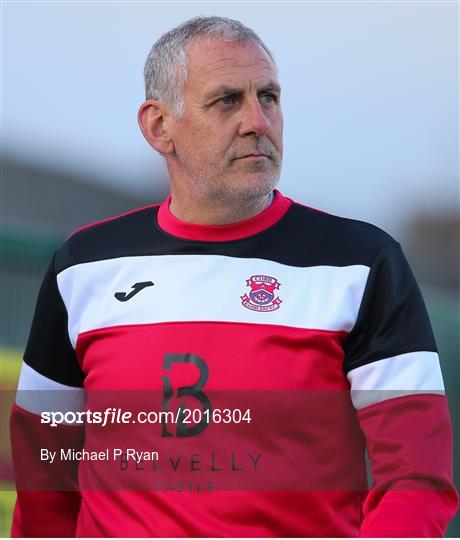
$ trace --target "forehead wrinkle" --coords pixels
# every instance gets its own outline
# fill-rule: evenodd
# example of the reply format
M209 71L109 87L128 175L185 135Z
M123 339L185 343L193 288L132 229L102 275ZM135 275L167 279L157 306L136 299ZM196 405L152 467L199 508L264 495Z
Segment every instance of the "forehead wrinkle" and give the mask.
M257 50L248 57L242 58L240 54L235 54L236 49L232 47L231 51L221 48L209 50L205 43L204 48L202 43L194 43L188 50L190 62L190 75L194 71L201 73L203 75L210 75L224 68L248 70L249 69L269 69L275 74L276 69L272 61L264 51L260 50L260 47L256 45ZM235 46L240 48L240 43ZM245 44L241 48L246 49ZM209 60L209 56L215 56Z
M252 49L250 55L252 60L265 62L271 64L273 63L266 51L257 43L250 41L225 41L223 42L217 38L207 38L204 36L193 41L186 46L188 58L195 56L200 60L210 54L214 56L218 54L225 56L213 60L207 61L207 65L220 62L224 62L230 60L241 60L241 55L238 53L242 50Z
M259 62L265 63L270 65L273 63L260 55L258 58L251 59L250 63L245 65L243 64L237 64L237 67L248 67L256 64ZM237 62L241 60L241 58L236 58L232 56L229 57L219 58L211 61L206 64L209 65L216 64L220 63L227 62L232 62L236 60Z
M211 67L208 65L198 70L197 76L204 77L211 75L219 75L220 71L224 77L226 75L230 77L234 76L238 76L243 70L245 74L256 66L254 65L242 66L236 65L229 67L226 65L220 65L216 67ZM260 71L265 72L275 73L273 69L268 65L260 68Z

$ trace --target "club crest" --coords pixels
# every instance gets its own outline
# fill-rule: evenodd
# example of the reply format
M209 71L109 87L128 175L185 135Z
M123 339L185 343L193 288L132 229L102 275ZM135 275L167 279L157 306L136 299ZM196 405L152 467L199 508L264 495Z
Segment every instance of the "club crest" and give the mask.
M241 296L242 304L245 307L253 311L270 312L279 309L282 300L276 295L275 291L279 289L280 285L276 278L264 275L255 275L246 280L246 286L250 288L249 292Z

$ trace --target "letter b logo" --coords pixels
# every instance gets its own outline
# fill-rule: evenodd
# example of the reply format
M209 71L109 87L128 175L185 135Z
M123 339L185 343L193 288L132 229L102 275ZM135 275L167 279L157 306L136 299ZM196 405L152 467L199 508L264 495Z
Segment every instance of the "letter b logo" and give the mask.
M202 390L207 382L209 373L208 367L205 361L198 356L190 353L184 354L165 354L164 365L164 370L170 370L174 363L193 363L199 370L199 375L198 379L194 385L179 387L177 391L177 398L189 396L197 400L202 406L203 412L209 408L210 414L212 410L211 402L209 398ZM177 424L177 437L188 437L195 436L202 432L207 426L207 419L203 414L199 423L192 427L187 427L184 421L184 415L180 413ZM167 412L169 409L169 403L174 394L169 375L163 375L163 398L162 402L163 410ZM170 437L174 435L167 430L165 419L162 419L162 437Z

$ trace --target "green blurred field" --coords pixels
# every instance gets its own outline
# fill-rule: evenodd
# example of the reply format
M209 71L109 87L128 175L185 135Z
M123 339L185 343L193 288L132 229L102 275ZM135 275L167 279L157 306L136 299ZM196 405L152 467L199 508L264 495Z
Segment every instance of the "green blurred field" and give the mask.
M19 375L21 360L21 351L2 347L0 350L0 380L1 398L0 421L0 460L3 470L10 468L11 464L9 437L9 417L14 393ZM0 477L0 537L9 537L11 527L12 513L16 495L13 483L9 482Z
M0 494L0 537L4 538L10 536L11 523L12 519L12 513L16 495L13 484L2 483Z

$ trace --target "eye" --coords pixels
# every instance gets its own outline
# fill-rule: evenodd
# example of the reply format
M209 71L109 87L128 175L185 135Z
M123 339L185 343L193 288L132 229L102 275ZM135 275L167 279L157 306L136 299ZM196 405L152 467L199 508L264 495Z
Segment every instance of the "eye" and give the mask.
M222 97L223 98L218 99L216 103L224 105L231 105L234 101L235 97L231 95L230 95Z
M269 104L277 102L277 96L273 94L266 94L261 97L264 99L265 103Z

